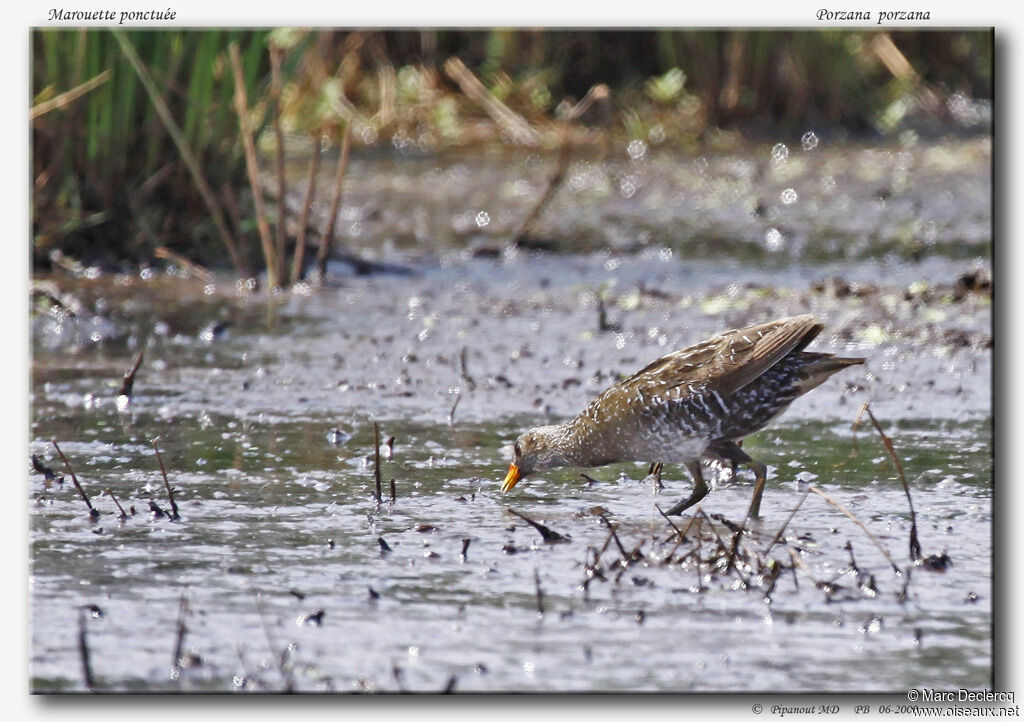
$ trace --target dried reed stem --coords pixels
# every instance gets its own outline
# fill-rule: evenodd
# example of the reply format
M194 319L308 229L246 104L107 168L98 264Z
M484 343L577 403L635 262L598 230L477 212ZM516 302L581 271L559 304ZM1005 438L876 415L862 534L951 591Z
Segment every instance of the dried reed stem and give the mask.
M90 517L93 519L99 518L100 512L93 507L88 497L84 491L66 457L63 453L55 440L50 441L63 461L68 472L72 479L73 483L89 510Z
M811 485L809 489L820 496L843 513L861 528L879 549L893 568L896 573L901 574L902 570L897 566L885 548L860 520L844 507L815 486Z
M116 498L110 489L106 489L104 493L111 498L114 503L117 507L119 511L119 519L123 521L127 519L127 515L125 511Z
M37 104L30 109L29 120L34 120L51 111L66 107L76 100L109 80L111 73L109 69L103 71L93 78L47 101Z
M154 438L153 445L159 464L164 484L172 511L171 518L174 521L179 521L180 519L178 508L175 501L172 489L169 483L164 464L158 446L158 441Z
M243 71L237 43L230 43L229 52L235 83L234 101L245 155L247 172L251 189L264 259L268 275L268 285L272 288L278 287L282 282L278 274L279 266L264 205L262 189L260 184L258 160L249 115L249 109Z
M269 48L271 67L271 102L273 109L273 129L275 141L275 169L277 184L278 217L276 226L275 249L278 266L277 276L283 282L285 274L284 268L286 255L286 188L284 138L281 122L281 104L282 82L281 71L282 49L272 42Z
M79 609L79 626L78 643L84 681L86 688L91 692L95 691L95 684L91 666L90 655L87 638L86 614L84 609Z
M556 170L550 179L544 192L538 200L530 213L511 237L511 243L516 244L528 235L533 229L533 225L546 208L557 192L563 182L569 163L569 156L570 146L567 136L567 126L563 126L560 136L560 146Z
M299 219L297 236L290 281L293 285L302 279L308 220L312 205L315 198L322 145L321 137L318 131L315 139L309 169L309 175L304 199Z
M449 426L452 427L454 426L455 411L461 399L461 392L457 394L449 413Z
M382 501L381 478L379 438L379 424L375 420L374 425L374 467L375 485L374 496L375 500L378 504Z
M172 662L172 669L180 669L181 659L183 653L185 636L187 632L187 628L185 624L185 616L188 610L188 604L186 596L184 592L182 592L179 603L179 613L176 626L176 636Z
M520 145L534 146L539 143L540 135L524 118L513 111L487 91L485 87L458 57L453 56L444 63L444 71L457 83L464 94L483 108L488 115Z
M145 345L137 356L132 366L126 372L123 377L123 383L118 395L127 397L130 399L132 396L135 377L143 361L145 350Z
M328 224L324 232L316 257L317 271L322 282L326 277L326 267L334 242L335 230L343 192L343 184L349 163L351 140L351 134L352 122L346 122L342 142L341 153L335 176L332 201L328 218Z
M866 402L861 408L861 412L866 412L879 435L894 464L908 501L911 520L911 526L909 546L910 559L916 561L922 558L921 549L917 533L916 518L916 513L914 509L910 492L902 464L895 450L892 440L883 432L879 423L870 410L869 406Z
M771 549L780 539L785 530L811 492L808 489L787 518L782 526L762 554L766 556Z
M158 258L169 260L183 268L194 276L206 283L211 283L214 279L213 274L205 268L194 262L187 259L164 246L159 246L154 249L154 256Z

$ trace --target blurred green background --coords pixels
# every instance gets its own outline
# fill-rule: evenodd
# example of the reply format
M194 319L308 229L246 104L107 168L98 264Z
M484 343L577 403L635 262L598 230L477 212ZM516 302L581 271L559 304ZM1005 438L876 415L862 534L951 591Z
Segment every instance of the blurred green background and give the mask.
M247 274L260 270L257 214L247 172L229 47L237 46L246 110L265 173L273 170L278 147L289 156L337 152L347 129L354 149L412 147L419 153L470 152L496 145L552 151L569 144L581 153L624 154L631 139L646 139L665 153L730 152L751 143L797 138L808 129L833 140L898 139L905 132L933 136L989 132L993 86L993 36L991 30L885 32L826 30L412 30L132 31L44 29L32 33L32 161L33 267L40 272L75 257L103 268L124 269L153 258L156 249L167 246L194 262ZM272 56L281 60L275 77Z

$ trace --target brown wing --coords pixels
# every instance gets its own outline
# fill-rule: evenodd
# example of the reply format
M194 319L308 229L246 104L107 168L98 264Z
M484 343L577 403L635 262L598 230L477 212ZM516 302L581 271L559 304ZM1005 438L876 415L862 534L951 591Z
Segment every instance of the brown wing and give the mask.
M802 315L726 332L693 346L669 354L655 361L618 385L620 388L655 393L680 386L700 385L726 396L739 390L757 378L791 352L801 350L811 342L824 327L811 316Z

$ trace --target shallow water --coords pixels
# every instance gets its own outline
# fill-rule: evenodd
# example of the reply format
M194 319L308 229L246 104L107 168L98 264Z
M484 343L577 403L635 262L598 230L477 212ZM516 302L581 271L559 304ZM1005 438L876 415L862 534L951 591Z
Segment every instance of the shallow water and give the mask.
M265 299L223 281L208 288L162 275L57 282L83 303L76 318L57 311L34 316L31 453L67 475L50 441L56 439L102 515L93 523L72 485L30 478L32 690L84 690L79 635L82 615L96 688L114 690L438 690L711 691L896 691L914 687L988 687L992 679L991 294L953 292L958 276L989 272L987 184L956 196L957 208L928 206L929 193L986 176L987 155L971 144L922 150L909 161L862 150L818 157L788 182L803 199L816 197L809 178L830 162L844 196L869 199L882 181L863 170L866 157L883 157L887 184L907 162L914 183L895 183L856 228L867 244L848 254L812 242L766 248L763 221L723 204L745 173L727 174L725 162L632 164L650 179L710 173L700 208L722 200L720 216L674 208L651 221L667 238L692 239L694 223L724 228L747 249L660 241L643 229L655 201L641 191L579 206L574 227L628 228L626 251L607 237L571 253L505 252L494 258L463 252L463 244L490 242L443 216L448 205L476 214L476 200L453 192L409 215L448 228L407 251L396 239L377 258L414 267L414 275L348 276L332 288ZM514 436L525 427L573 414L617 377L719 330L810 311L827 325L814 348L870 358L811 393L743 447L771 469L760 520L743 540L744 548L796 569L780 574L769 596L763 577L745 586L709 563L673 560L672 528L657 512L690 492L686 470L668 465L660 495L640 463L589 470L593 485L571 468L538 475L503 497L498 491ZM417 160L405 159L345 201L368 219L359 234L400 239L404 228L388 209L411 203L393 187L419 178ZM865 401L891 436L910 485L924 554L947 552L953 564L942 572L910 564L908 502L890 458L867 420L851 427ZM727 523L742 523L753 485L748 474L714 470L719 481L700 507L716 521L701 533L732 539ZM836 237L838 209L786 205L790 239ZM475 164L460 160L436 171L459 187L512 188L526 170L513 165L496 182ZM182 519L153 518L148 503L170 509L151 442L157 436ZM115 407L121 376L149 338L129 412ZM897 575L865 531L816 494L804 495L812 483L861 520L903 572ZM907 215L922 225L904 244L873 232ZM383 504L374 501L373 421L383 442ZM511 509L572 538L550 545ZM626 552L638 547L644 559L624 566L604 520L613 522ZM189 667L172 667L183 597L183 651L195 654ZM593 164L588 171L621 181L622 167ZM913 249L931 220L937 232L921 254ZM120 522L106 489L135 514ZM605 579L586 577L599 552ZM388 200L375 212L359 192ZM764 552L799 503L779 543Z

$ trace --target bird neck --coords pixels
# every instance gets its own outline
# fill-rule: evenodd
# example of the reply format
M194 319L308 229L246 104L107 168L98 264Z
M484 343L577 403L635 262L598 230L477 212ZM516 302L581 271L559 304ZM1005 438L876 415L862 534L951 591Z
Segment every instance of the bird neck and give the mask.
M578 466L585 467L598 465L605 462L593 460L585 449L587 437L587 428L581 424L580 419L577 418L563 424L538 427L533 431L543 440L545 450L541 463L547 468L563 466Z

